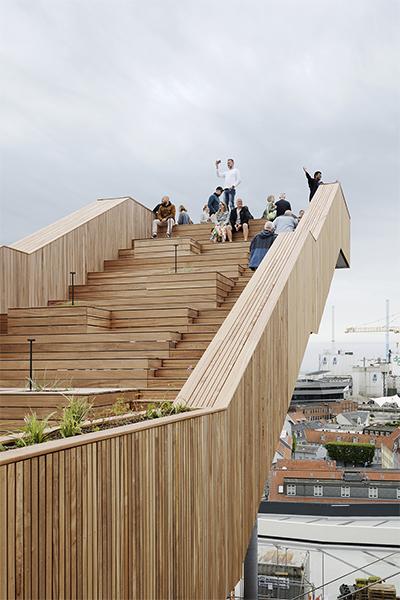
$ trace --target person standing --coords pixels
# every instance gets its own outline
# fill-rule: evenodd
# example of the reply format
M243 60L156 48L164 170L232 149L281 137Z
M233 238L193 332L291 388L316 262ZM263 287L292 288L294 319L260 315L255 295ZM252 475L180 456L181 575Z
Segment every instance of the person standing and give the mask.
M278 217L284 214L286 210L291 210L291 206L289 202L286 199L286 194L282 192L279 196L279 200L275 203L276 209L276 217Z
M243 234L244 241L248 241L249 227L248 221L253 218L247 206L243 206L243 200L239 197L236 202L236 207L231 210L229 218L229 224L226 231L229 242L232 242L233 233L242 230Z
M224 190L221 186L218 186L213 194L209 197L208 201L209 217L211 218L218 212L220 203L220 197Z
M167 236L169 239L172 235L172 229L175 224L175 214L176 210L174 205L170 201L169 196L163 196L161 202L153 209L153 213L155 217L153 221L152 230L152 237L156 239L158 231L158 226L161 225L166 224L167 228Z
M264 225L264 229L259 233L255 236L251 242L250 247L249 268L254 271L256 270L267 253L277 236L274 232L274 224L268 220Z
M320 170L315 172L313 177L312 178L305 167L303 167L303 169L307 179L310 191L309 199L310 203L319 186L322 182L321 177L322 179L322 174Z
M230 158L227 161L227 171L221 171L220 168L221 160L216 160L216 168L217 176L224 179L224 197L228 210L233 209L234 207L234 201L237 187L241 182L239 170L234 166L234 160Z

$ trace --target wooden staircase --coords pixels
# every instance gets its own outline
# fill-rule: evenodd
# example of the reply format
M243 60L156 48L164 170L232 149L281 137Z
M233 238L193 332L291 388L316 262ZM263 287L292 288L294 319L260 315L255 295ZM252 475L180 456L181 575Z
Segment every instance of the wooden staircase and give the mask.
M8 311L7 334L2 336L0 352L0 388L26 388L28 380L28 337L34 337L34 385L43 388L104 388L137 390L137 397L152 396L154 400L178 393L251 277L252 273L247 267L249 243L239 234L233 243L215 244L209 241L210 224L175 226L173 238L133 240L131 248L121 249L117 259L104 261L104 271L87 273L87 284L74 286L74 306L69 298L50 300L47 307L13 308ZM251 222L250 237L262 229L263 221L257 220ZM13 426L23 419L23 411L16 420L14 410L14 420L6 423Z
M107 201L107 210L94 206L12 248L3 250L5 266L12 259L19 286L10 283L1 306L36 306L9 310L7 319L2 315L1 386L25 386L28 362L27 336L34 337L35 378L66 380L83 388L75 393L100 390L97 404L104 406L108 392L124 389L145 400L169 398L186 404L191 410L175 415L57 440L0 453L0 549L4 558L0 565L0 598L68 598L180 600L225 599L239 579L269 466L272 460L310 333L317 331L335 268L348 268L350 252L350 218L341 187L338 183L320 185L296 232L280 235L254 275L246 269L248 245L237 239L232 244L210 245L207 224L176 227L173 240L149 240L151 213L130 199ZM77 267L77 306L62 300L67 273ZM13 402L14 416L30 406L26 391L8 391L1 390ZM37 406L55 408L57 395L37 392ZM25 274L39 269L43 276L24 291ZM251 221L251 236L261 229L262 221ZM117 252L116 239L125 247L134 236L133 245ZM175 242L178 246L178 266L175 274ZM44 267L59 266L50 276ZM107 252L98 242L99 236L108 247ZM27 263L21 274L21 256Z

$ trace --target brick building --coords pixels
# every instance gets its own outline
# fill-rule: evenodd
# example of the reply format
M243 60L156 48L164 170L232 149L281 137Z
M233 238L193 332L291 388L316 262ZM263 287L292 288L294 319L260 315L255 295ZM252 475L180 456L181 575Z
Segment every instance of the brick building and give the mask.
M364 470L337 468L335 461L296 460L280 460L270 472L268 501L287 502L314 502L341 503L396 502L400 500L400 470Z

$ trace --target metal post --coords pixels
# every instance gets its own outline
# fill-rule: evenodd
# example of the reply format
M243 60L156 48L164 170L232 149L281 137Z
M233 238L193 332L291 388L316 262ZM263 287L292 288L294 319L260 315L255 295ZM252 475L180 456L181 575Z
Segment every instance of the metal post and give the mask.
M177 256L178 244L174 244L174 270L176 274L177 272Z
M387 362L391 361L390 360L389 353L389 329L390 325L389 304L389 299L386 299L386 321L385 342L385 357Z
M250 539L244 563L244 600L257 600L258 596L258 542L257 519L250 538Z
M32 390L33 370L33 342L36 340L32 338L28 338L29 346L29 387L30 391Z
M76 274L76 272L72 271L70 272L71 278L71 304L74 305L74 278Z

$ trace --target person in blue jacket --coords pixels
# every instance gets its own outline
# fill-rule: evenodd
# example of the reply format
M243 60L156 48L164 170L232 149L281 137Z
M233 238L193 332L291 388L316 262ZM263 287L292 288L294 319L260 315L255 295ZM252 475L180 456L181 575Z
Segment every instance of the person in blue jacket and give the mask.
M264 229L254 237L250 245L249 269L255 271L267 253L277 236L274 232L274 226L272 222L268 221L264 224Z

